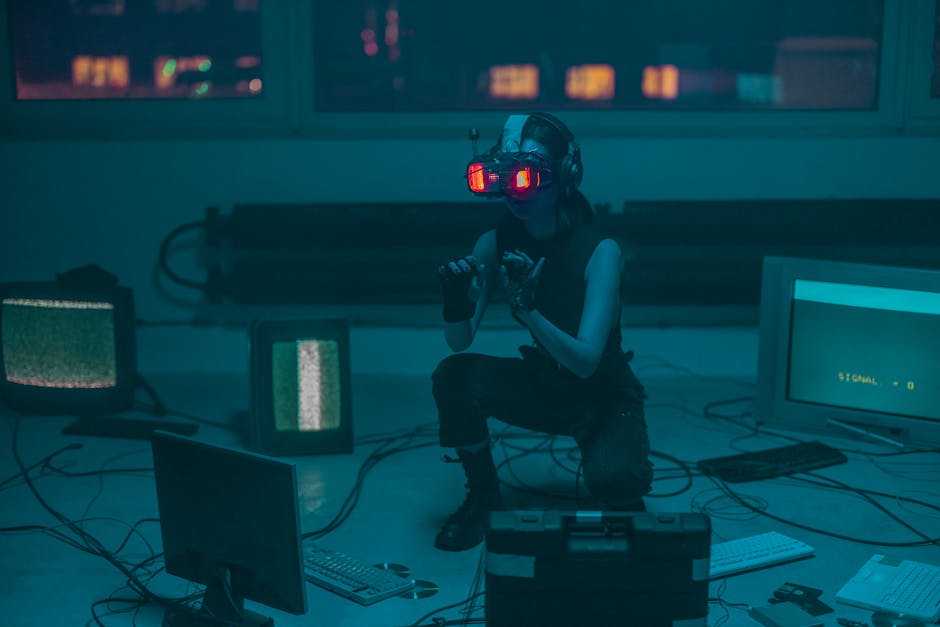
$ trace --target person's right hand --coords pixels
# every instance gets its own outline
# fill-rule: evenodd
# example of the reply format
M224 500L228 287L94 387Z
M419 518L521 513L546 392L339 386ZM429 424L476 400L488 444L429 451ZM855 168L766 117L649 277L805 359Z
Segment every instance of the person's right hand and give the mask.
M517 249L511 252L505 252L502 260L504 265L500 266L504 287L507 291L510 307L514 315L519 316L532 310L535 305L536 292L540 275L545 261L544 256L536 263L525 253Z
M471 318L475 310L475 299L470 298L470 287L477 285L476 277L482 277L484 266L471 255L453 260L438 267L438 273L443 293L444 307L444 319L448 322L458 322Z

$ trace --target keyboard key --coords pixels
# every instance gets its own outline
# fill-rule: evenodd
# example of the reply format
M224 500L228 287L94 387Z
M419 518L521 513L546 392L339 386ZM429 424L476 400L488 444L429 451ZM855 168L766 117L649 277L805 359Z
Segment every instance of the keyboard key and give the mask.
M367 564L347 555L325 548L307 541L304 545L304 562L305 578L310 582L362 604L367 605L408 591L414 588L414 582L409 579L402 578L392 572Z

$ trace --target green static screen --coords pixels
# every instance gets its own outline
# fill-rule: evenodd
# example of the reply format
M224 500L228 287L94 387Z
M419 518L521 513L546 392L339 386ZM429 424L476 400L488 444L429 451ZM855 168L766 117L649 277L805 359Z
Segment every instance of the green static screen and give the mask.
M5 298L2 303L2 338L4 367L7 382L51 388L107 388L116 386L116 360L113 304L107 303L19 298Z
M335 340L293 340L273 342L273 349L272 369L275 429L279 431L320 431L339 428L341 421L341 399L339 345Z

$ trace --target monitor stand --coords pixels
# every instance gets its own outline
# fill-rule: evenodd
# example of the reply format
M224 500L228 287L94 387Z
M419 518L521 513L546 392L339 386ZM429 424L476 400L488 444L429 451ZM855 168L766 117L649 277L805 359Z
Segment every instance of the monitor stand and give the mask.
M218 627L223 624L241 627L274 627L274 619L244 608L244 597L232 587L232 571L225 567L219 567L213 580L206 588L202 605L199 610L186 611L170 608L165 611L162 626L167 627Z

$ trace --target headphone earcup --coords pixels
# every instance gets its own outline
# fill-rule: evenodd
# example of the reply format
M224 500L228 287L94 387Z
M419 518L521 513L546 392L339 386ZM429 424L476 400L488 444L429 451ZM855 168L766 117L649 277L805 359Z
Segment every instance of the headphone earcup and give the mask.
M550 114L542 112L534 112L529 114L530 119L537 119L550 126L563 137L567 144L568 153L559 162L558 182L567 193L578 189L583 177L583 167L581 161L580 147L575 143L573 134L561 120ZM502 133L496 145L501 146L502 142Z
M583 174L583 170L580 162L569 154L564 157L560 164L559 180L561 184L566 191L573 191L579 188Z
M581 183L583 176L583 168L579 158L569 156L565 158L570 161L569 178L569 184L572 190L578 189Z

